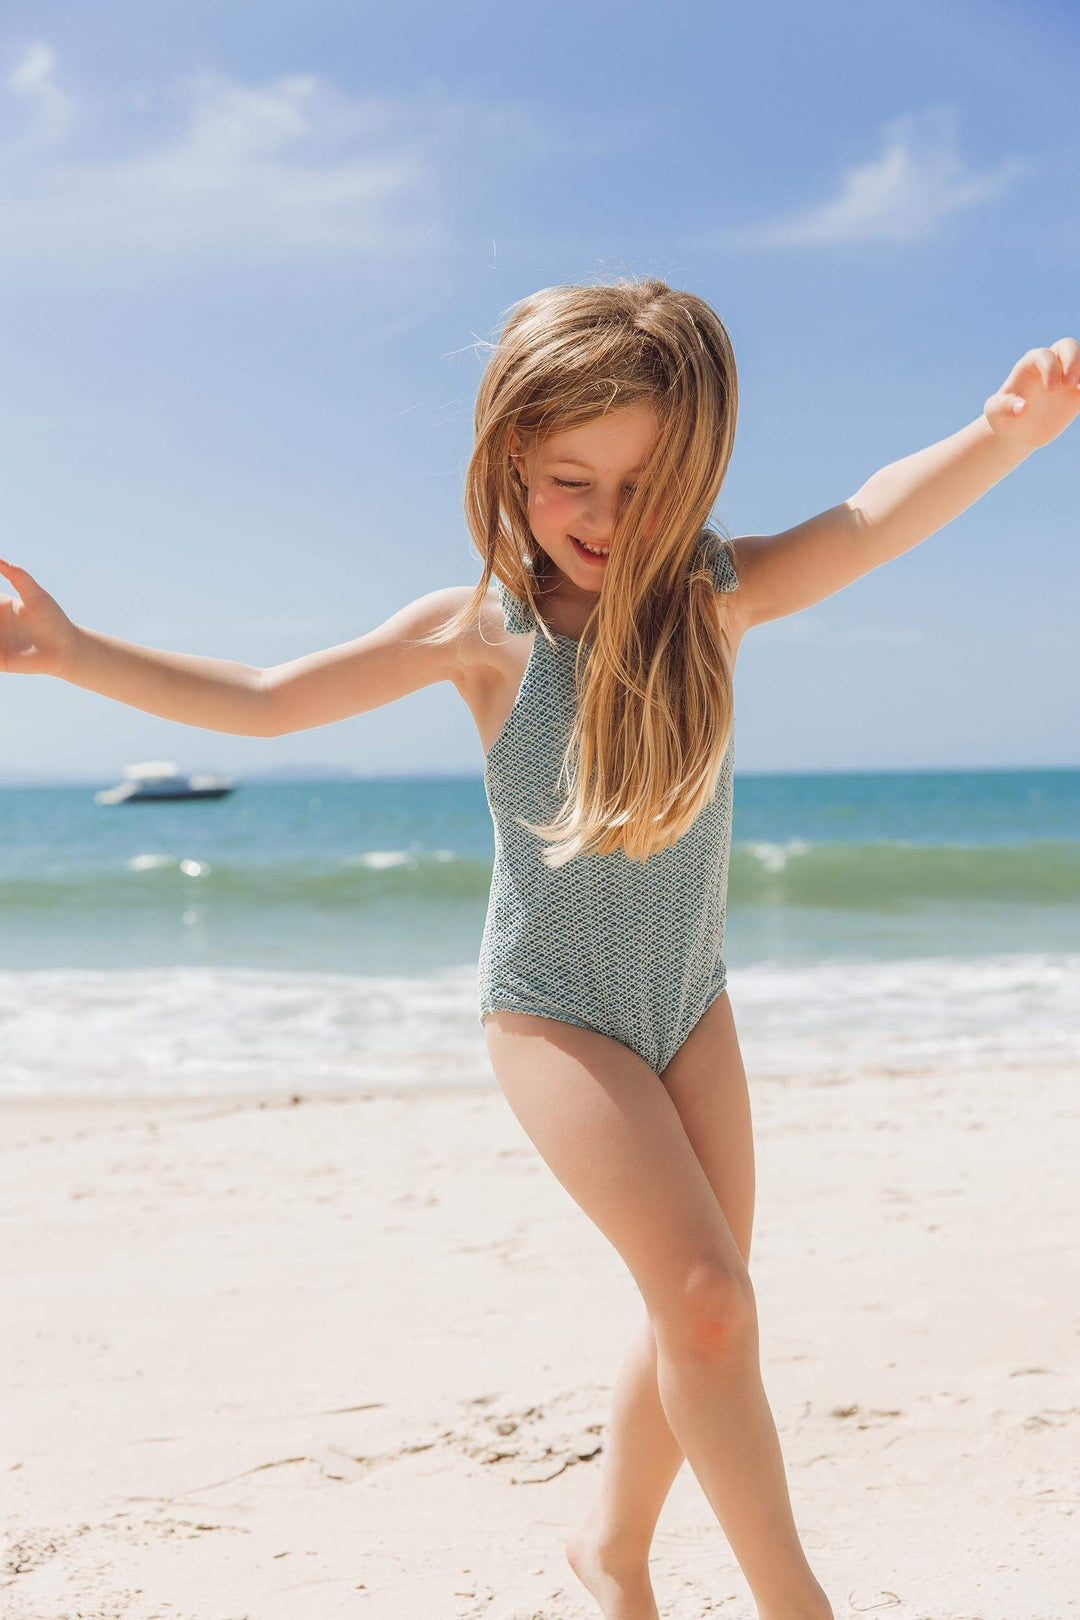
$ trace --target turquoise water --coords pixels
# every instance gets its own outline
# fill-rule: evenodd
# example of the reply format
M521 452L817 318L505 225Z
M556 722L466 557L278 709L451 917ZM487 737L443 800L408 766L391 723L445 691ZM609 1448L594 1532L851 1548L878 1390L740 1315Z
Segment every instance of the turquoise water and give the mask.
M246 999L259 984L264 1016L309 1039L288 1062L315 1065L330 1023L341 1031L340 1050L323 1077L376 1074L375 1049L394 1052L393 1073L436 1073L484 1058L473 1006L476 964L494 843L481 777L447 778L244 782L225 800L181 803L97 806L91 786L0 788L0 1086L77 1085L79 1075L129 1052L121 1028L156 1028L165 1042L162 1073L182 1077L174 1040L160 1033L187 1020L193 1065L214 1063L208 1041L236 1074L267 1060L254 1027L243 1033ZM752 776L736 772L726 949L733 1005L788 1006L780 1042L830 995L828 974L840 975L831 1027L846 1026L860 981L900 998L925 975L931 1008L958 994L971 1014L971 1039L987 1036L982 1004L1006 1006L1055 1059L1072 1054L1080 1007L1080 769ZM209 1015L209 985L222 1011L221 1029ZM83 1020L59 1032L75 1008Z

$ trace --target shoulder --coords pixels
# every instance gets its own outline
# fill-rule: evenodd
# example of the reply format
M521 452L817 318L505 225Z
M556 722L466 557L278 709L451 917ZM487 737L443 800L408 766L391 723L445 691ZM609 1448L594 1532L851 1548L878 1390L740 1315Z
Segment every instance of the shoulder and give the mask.
M444 644L455 666L466 671L487 669L499 666L505 659L506 649L511 639L508 635L501 592L494 578L481 601L477 616L458 631L450 641ZM438 630L468 606L475 593L475 585L454 585L436 589L415 600L401 611L411 620L405 633L426 634Z

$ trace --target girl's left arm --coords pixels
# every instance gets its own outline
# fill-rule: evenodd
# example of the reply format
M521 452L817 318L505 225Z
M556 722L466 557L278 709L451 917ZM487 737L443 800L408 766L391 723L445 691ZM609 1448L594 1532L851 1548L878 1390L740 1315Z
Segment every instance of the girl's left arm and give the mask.
M982 414L957 432L876 472L847 500L775 536L738 536L732 543L741 583L733 598L746 628L799 611L833 594L876 567L909 550L956 517L1035 450L1057 437L1080 413L1080 344L1068 337L1050 347L1028 350L985 404Z

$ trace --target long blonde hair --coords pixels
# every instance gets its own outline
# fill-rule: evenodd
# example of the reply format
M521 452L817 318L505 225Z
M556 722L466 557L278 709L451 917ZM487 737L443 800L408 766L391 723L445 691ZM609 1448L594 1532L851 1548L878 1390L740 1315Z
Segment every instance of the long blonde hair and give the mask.
M737 372L729 336L718 316L703 299L651 277L596 285L561 285L543 289L513 304L484 371L474 407L475 440L465 479L464 504L467 526L485 567L473 594L457 613L423 640L446 641L477 622L493 574L535 614L538 634L552 635L539 610L544 592L557 582L558 570L530 533L526 490L510 457L514 429L528 443L581 425L613 410L643 401L653 408L660 427L632 494L617 513L602 585L578 648L575 669L578 703L559 778L567 796L553 821L529 828L550 843L543 860L553 868L584 852L608 854L618 850L641 861L681 837L711 797L734 724L730 645L701 539L731 458L738 410Z

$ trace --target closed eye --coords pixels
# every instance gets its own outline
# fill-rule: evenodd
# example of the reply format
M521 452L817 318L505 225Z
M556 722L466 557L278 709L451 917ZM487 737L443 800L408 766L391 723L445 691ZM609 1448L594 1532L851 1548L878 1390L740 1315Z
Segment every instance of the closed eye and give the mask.
M584 481L570 481L561 479L556 476L552 475L552 481L560 487L576 489L586 486ZM624 486L632 491L637 486Z

